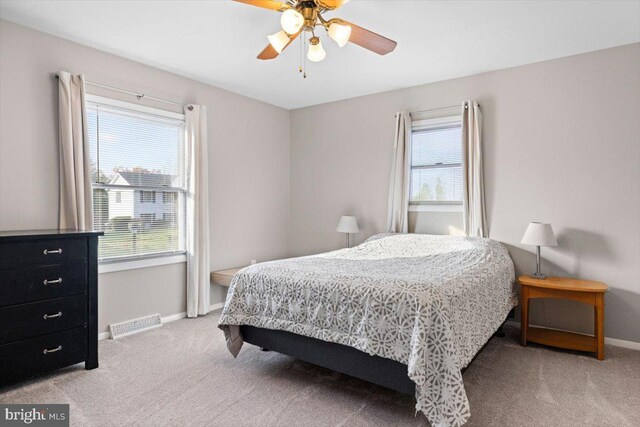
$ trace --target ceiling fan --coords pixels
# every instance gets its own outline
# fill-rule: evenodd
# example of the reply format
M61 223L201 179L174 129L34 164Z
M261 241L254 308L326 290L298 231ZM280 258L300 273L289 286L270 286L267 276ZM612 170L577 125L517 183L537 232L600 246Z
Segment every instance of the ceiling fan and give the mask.
M393 51L398 43L392 40L342 19L336 18L325 20L321 13L338 9L350 0L289 0L285 3L273 0L233 0L242 3L281 12L281 24L282 30L268 36L269 43L257 58L263 60L275 59L285 49L303 32L311 33L307 57L310 61L317 62L325 58L326 54L319 39L314 32L316 26L323 26L331 38L342 48L348 41L383 56Z

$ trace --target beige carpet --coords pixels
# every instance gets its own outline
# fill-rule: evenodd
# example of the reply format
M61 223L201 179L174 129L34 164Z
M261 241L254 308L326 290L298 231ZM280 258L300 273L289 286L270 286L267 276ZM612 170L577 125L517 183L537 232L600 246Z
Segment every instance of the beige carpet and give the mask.
M203 318L179 320L149 332L115 341L100 341L100 369L83 371L81 364L42 378L0 389L0 403L70 403L72 425L81 426L165 425L186 426L411 426L429 425L423 415L414 416L414 402L410 397L271 352L263 352L247 344L236 361L225 348L222 332L216 328L217 312ZM607 360L599 362L590 356L533 346L524 349L517 342L518 329L506 328L506 338L493 338L463 375L471 406L470 426L640 426L640 352L607 346Z

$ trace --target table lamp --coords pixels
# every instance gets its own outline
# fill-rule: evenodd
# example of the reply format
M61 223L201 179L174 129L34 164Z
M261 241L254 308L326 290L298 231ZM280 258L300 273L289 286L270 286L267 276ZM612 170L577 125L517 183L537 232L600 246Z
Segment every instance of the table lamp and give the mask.
M353 216L342 216L337 224L336 231L347 234L347 247L350 247L350 235L353 233L358 233L359 231L356 218Z
M528 226L521 241L522 244L536 246L536 273L531 275L531 277L539 279L545 279L547 276L541 273L540 266L540 246L557 246L557 242L551 225L547 223L531 222Z

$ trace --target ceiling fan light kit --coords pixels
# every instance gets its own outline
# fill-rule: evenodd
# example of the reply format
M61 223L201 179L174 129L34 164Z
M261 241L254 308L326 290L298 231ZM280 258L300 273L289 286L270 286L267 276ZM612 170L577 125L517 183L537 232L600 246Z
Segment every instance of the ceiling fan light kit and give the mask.
M326 55L326 53L322 46L320 39L315 36L309 40L310 44L308 53L307 57L310 61L314 62L318 62L324 59Z
M328 36L332 39L337 43L339 47L343 47L349 40L351 33L351 26L339 24L338 22L333 22L329 24L328 31Z
M302 27L304 23L304 17L299 12L294 9L289 9L282 13L281 20L280 19L282 29L288 34L291 35L298 33Z
M392 40L344 20L336 18L325 20L321 13L334 10L344 5L349 0L289 0L285 3L273 0L234 0L234 1L280 12L282 13L280 21L282 30L274 34L268 36L269 44L256 58L263 60L274 59L302 33L310 33L309 46L307 57L310 61L317 62L322 60L326 57L326 53L319 38L315 34L314 30L316 26L324 27L328 35L340 47L344 47L348 41L383 56L393 51L398 43ZM306 43L306 35L302 37L302 44Z
M290 40L289 36L287 34L284 30L279 31L267 37L271 45L276 51L279 55L282 51L288 44Z

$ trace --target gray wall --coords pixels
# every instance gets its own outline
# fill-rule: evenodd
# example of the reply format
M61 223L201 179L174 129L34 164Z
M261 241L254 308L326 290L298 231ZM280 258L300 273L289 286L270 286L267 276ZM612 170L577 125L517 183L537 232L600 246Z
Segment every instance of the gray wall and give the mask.
M519 272L530 272L534 266L533 250L518 243L529 220L550 221L558 234L560 247L543 251L546 269L555 273L607 281L613 288L607 297L606 335L640 342L640 44L636 44L582 55L296 110L289 111L0 20L0 230L57 227L58 168L56 109L57 95L54 71L84 72L90 79L166 98L209 106L212 269L244 265L251 259L266 260L330 250L343 246L343 236L333 231L340 214L356 214L362 229L356 242L385 229L394 112L401 109L417 110L451 105L470 98L479 101L485 117L485 164L487 200L491 237L507 244ZM185 311L185 265L177 264L100 275L100 330L110 323L157 312L167 316ZM553 301L533 303L532 321L553 326L589 331L592 313L585 307ZM409 221L414 232L445 233L449 225L460 226L458 214L412 213ZM224 290L214 285L212 303L223 302Z
M341 214L356 215L362 229L357 241L384 230L387 210L387 193L391 162L395 111L403 109L413 111L453 105L467 99L476 99L483 109L486 200L491 237L508 245L518 273L532 272L536 262L531 248L519 244L522 235L529 221L547 221L553 224L560 244L558 248L543 249L544 269L559 274L604 281L613 288L606 298L606 336L640 342L640 43L566 58L295 110L291 112L290 154L291 180L291 248L294 255L308 254L342 247L344 237L333 230ZM532 322L563 328L591 331L593 323L591 310L585 306L549 300L532 302ZM459 222L459 215L411 214L412 226L427 232L447 230L447 222Z
M56 228L58 199L57 100L57 84L52 74L60 70L85 74L91 80L174 100L208 105L210 195L212 268L219 269L248 264L251 259L268 260L288 256L289 138L289 111L90 48L4 21L0 22L0 230ZM185 264L164 266L110 273L100 275L100 331L105 330L107 324L158 312L167 316L185 311ZM212 303L224 302L225 290L213 285ZM150 106L166 108L162 103Z

